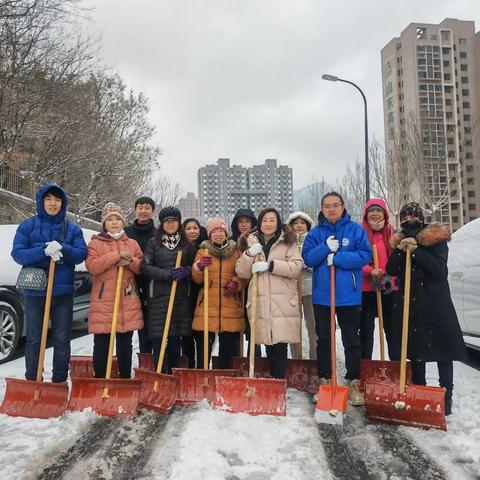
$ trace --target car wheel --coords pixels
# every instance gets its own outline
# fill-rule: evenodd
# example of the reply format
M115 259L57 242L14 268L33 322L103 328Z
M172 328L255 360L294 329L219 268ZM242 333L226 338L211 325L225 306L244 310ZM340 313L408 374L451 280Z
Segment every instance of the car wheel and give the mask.
M22 324L20 316L14 307L10 304L4 301L0 302L0 363L3 363L7 361L13 356L19 341L22 331Z

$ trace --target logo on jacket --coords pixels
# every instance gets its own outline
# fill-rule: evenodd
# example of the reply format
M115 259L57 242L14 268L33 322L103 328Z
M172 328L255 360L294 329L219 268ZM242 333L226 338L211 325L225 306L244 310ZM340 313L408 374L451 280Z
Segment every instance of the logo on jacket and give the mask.
M347 246L351 243L350 242L348 238L344 237L342 240L342 246L346 247Z

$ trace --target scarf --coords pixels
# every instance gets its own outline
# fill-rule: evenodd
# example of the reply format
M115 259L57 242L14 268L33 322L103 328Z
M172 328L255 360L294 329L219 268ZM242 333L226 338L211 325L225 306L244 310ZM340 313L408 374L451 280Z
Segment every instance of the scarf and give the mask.
M266 242L263 233L260 231L258 231L258 239L264 250L265 258L268 260L269 253L273 245L279 238L282 232L283 231L279 231L275 233L275 235Z
M178 245L181 239L180 233L176 232L175 234L171 235L164 233L162 235L162 244L171 251L173 251Z

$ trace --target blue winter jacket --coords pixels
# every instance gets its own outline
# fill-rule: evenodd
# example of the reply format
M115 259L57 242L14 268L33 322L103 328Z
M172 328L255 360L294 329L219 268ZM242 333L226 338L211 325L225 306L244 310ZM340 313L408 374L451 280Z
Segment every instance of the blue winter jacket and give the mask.
M349 214L345 211L341 219L334 224L326 220L321 211L318 217L318 225L310 230L303 244L302 255L306 265L313 269L312 300L313 304L330 306L330 273L327 264L327 256L331 252L326 243L327 238L333 235L340 241L340 247L334 257L333 263L336 268L336 306L348 306L361 305L362 287L362 267L370 262L372 255L372 250L366 233L363 227L351 220Z
M51 182L42 186L37 193L36 199L37 215L21 223L18 228L15 235L11 255L18 264L42 268L48 272L50 259L44 252L46 243L55 240L62 244L63 263L56 264L53 291L54 296L74 294L74 275L75 265L85 261L87 249L81 228L76 224L66 219L67 197L63 189ZM55 216L48 215L44 208L43 201L46 192L52 188L56 189L62 196L62 210ZM46 296L46 291L23 290L24 296ZM61 241L62 230L64 233L64 241Z

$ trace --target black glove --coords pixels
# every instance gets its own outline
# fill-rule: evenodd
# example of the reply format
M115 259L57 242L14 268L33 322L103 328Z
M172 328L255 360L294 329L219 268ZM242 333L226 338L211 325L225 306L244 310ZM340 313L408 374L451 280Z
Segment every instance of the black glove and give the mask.
M393 290L393 280L391 276L386 274L386 275L383 276L381 280L381 285L385 290L384 289L384 294L386 295L390 294Z

